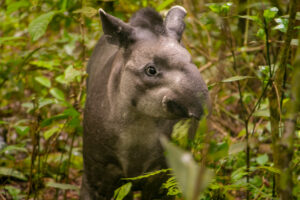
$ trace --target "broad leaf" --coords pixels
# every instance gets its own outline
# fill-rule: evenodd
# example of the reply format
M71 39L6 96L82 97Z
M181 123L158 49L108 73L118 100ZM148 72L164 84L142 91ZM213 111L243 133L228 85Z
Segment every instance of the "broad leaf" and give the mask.
M63 101L65 100L65 98L64 94L60 89L56 88L51 88L50 90L50 94L58 100Z
M266 20L267 24L269 22L277 15L278 9L277 7L273 7L265 10L264 11L263 15Z
M83 8L75 10L73 13L81 13L85 15L86 17L90 18L97 14L98 14L98 10L92 7L83 7Z
M267 154L263 154L263 155L257 157L256 160L259 165L265 165L268 161L269 159Z
M210 182L210 181L213 176L212 170L204 169L202 170L203 172L201 180L197 180L199 174L200 168L193 158L190 153L181 149L168 141L166 138L162 137L161 142L167 154L166 155L167 161L169 165L173 170L176 178L179 184L179 188L181 189L184 196L187 200L192 200L195 195L198 196L201 194L195 194L198 186L200 192L204 190ZM201 185L196 185L198 181Z
M21 126L17 125L19 126L14 126L14 127L16 131L20 136L24 136L25 135L29 132L30 128L27 126Z
M273 29L278 30L284 33L286 33L288 24L288 19L283 18L279 17L281 18L275 18L275 21L278 25L273 28Z
M41 15L32 21L29 25L28 30L31 37L33 41L35 41L39 39L39 38L45 34L47 28L49 23L50 23L52 19L58 12L59 11L51 11L51 12L44 14Z
M58 127L52 127L52 128L44 132L44 134L43 134L45 139L47 140L53 135L59 131L61 129Z
M7 7L7 14L11 14L13 12L19 10L17 9L28 7L30 5L30 1L26 0L20 0L22 1L18 1L10 3Z
M24 174L19 171L12 168L0 167L0 176L14 177L15 178L26 181L27 179L24 175Z
M57 188L63 190L79 190L78 186L69 184L59 183L53 182L49 182L45 185L48 187L50 187Z
M253 113L253 116L260 117L270 117L270 113L269 109L260 109L262 110L258 110Z
M72 65L70 65L70 67L69 65L65 71L65 74L64 81L66 81L66 83L70 83L70 82L74 81L74 80L76 77L81 75L81 72L75 69L74 69Z
M38 76L34 78L35 80L36 81L40 84L48 88L52 87L51 86L51 83L49 79L46 77L42 76Z
M38 108L41 108L47 105L55 103L55 100L54 99L46 98L40 98L38 102Z
M1 149L0 154L4 152L7 153L16 152L16 151L28 153L28 149L24 148L26 147L21 147L14 145L7 145L6 147L5 145L3 149L0 148ZM1 139L0 141L1 143Z
M228 78L221 81L221 82L225 83L229 82L233 82L246 79L255 78L251 76L234 76L229 78Z
M211 11L212 11L218 14L224 13L224 14L228 13L232 5L232 2L227 2L225 3L211 3L207 4Z
M231 144L229 148L228 154L231 155L238 153L242 151L246 148L246 142L239 142L237 143Z
M264 166L255 167L258 169L264 169L268 171L273 173L280 174L281 173L280 169L274 167Z
M118 188L114 191L114 199L117 200L123 200L127 195L130 191L132 186L132 183L130 182L128 183L127 183Z
M47 61L37 60L35 61L31 61L30 64L35 65L35 66L47 69L51 71L55 69L56 70L58 69L54 68L54 66L58 66L60 64L55 61Z
M160 11L164 9L169 5L173 3L175 0L166 0L164 1L155 8L157 9L155 10Z

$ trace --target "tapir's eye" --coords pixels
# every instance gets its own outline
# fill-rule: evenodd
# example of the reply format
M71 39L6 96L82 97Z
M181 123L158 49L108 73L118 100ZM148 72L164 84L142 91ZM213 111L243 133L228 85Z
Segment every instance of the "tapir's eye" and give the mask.
M145 72L148 76L154 76L158 73L157 72L156 68L152 65L148 65L147 67L146 65Z

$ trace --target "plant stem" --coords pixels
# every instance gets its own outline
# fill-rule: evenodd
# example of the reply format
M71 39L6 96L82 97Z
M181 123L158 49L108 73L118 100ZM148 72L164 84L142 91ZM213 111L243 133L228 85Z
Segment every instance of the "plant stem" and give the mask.
M296 12L296 0L290 0L289 9L289 21L286 35L285 36L285 42L282 50L278 69L274 77L274 85L271 90L269 96L269 102L270 118L272 135L273 155L273 159L275 167L280 169L283 174L275 176L276 190L281 199L292 199L292 188L293 186L291 172L289 168L290 163L293 153L292 149L293 143L292 139L290 143L289 143L284 140L284 138L289 138L285 140L290 140L290 131L286 132L289 127L289 120L286 120L287 125L286 125L284 133L281 129L281 117L280 100L278 103L278 97L280 98L283 93L283 88L282 88L284 80L285 73L288 62L290 50L290 45L291 41L294 31ZM278 88L278 91L275 89Z

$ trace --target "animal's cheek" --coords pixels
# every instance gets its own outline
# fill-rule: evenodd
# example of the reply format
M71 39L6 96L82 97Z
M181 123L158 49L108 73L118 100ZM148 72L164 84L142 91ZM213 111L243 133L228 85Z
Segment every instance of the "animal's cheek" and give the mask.
M164 108L163 104L163 100L164 96L169 96L171 92L168 88L161 87L159 88L149 89L140 94L141 95L134 99L132 99L131 103L133 103L140 112L145 114L149 116L160 118L168 118L168 113Z

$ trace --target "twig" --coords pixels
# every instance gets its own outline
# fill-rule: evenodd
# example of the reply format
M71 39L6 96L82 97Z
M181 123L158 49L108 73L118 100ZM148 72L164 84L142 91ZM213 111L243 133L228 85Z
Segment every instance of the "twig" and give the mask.
M246 18L245 30L244 37L244 46L247 46L248 40L248 36L249 24L249 20L250 19ZM250 7L248 6L249 4L249 0L247 0L247 16L249 16L250 12Z
M30 176L29 174L29 190L26 199L28 200L32 191L33 187L33 182L34 176L33 178L33 173L35 162L36 157L38 153L37 151L37 147L36 143L39 142L39 137L40 125L39 127L40 122L40 118L39 114L37 110L38 106L37 98L35 98L33 102L34 108L35 119L33 123L33 127L31 133L32 137L32 141L33 149L31 155ZM36 197L36 195L34 195L34 200Z

